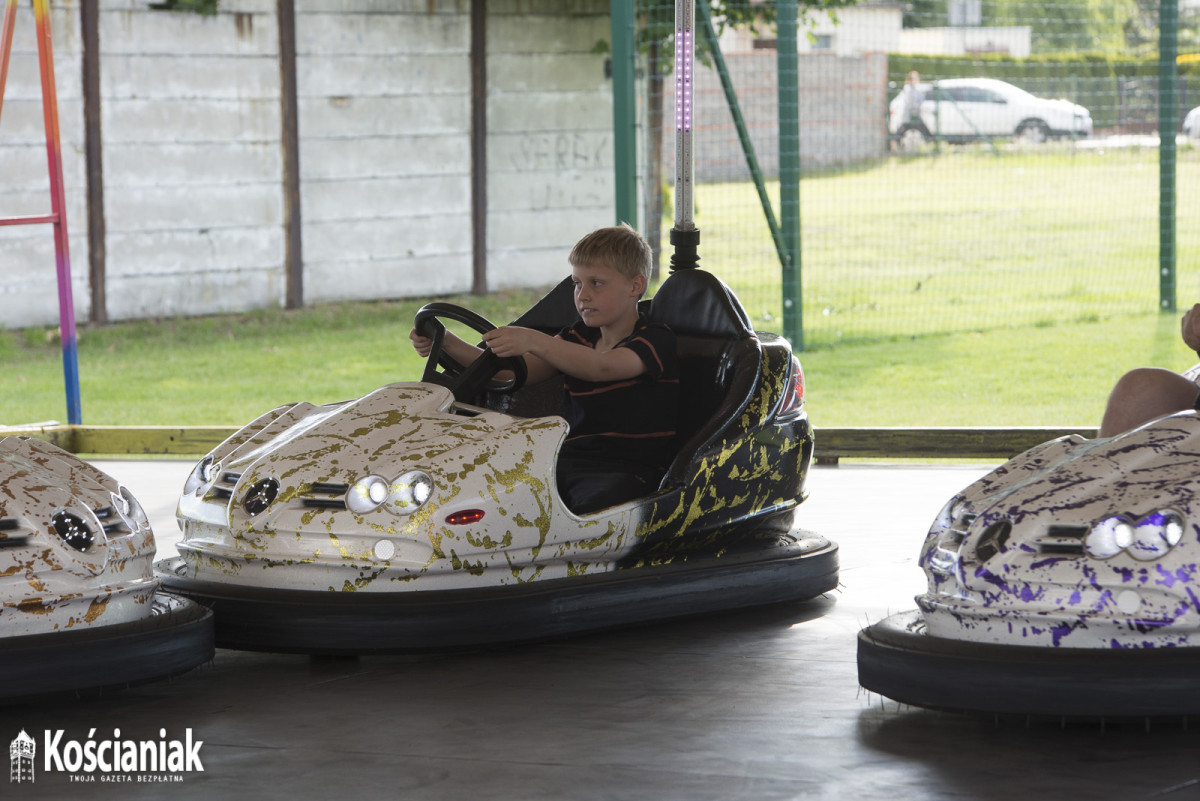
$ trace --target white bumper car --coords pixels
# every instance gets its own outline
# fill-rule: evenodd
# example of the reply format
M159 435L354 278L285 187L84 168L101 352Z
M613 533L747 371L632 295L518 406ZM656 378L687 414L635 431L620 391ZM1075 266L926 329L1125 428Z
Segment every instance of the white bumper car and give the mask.
M928 591L916 598L918 609L890 617L861 631L858 642L859 681L865 688L910 705L967 711L1092 718L1176 716L1200 713L1200 418L1190 412L1169 416L1115 437L1089 440L1074 435L1046 443L1021 454L960 492L943 508L928 533L919 561L928 579Z
M58 447L27 437L12 436L0 440L0 701L14 701L38 695L122 686L181 673L213 657L212 612L195 603L160 591L152 570L155 545L149 522L134 496L109 476Z
M578 515L565 507L556 489L555 463L568 426L556 413L562 386L486 392L486 380L505 364L487 352L472 365L454 365L435 350L423 381L388 385L356 400L323 406L300 403L281 406L245 427L200 461L183 491L177 511L183 530L179 559L159 565L166 586L215 610L218 646L313 653L406 652L512 642L728 609L813 598L837 586L837 547L794 523L812 453L812 434L803 403L803 373L785 340L752 332L747 316L726 286L702 270L686 270L668 277L645 311L677 334L681 369L681 451L656 493L592 513ZM570 281L563 282L516 323L554 332L576 320ZM418 314L418 325L439 329L436 316L455 317L484 330L491 324L460 308L433 303ZM447 371L435 372L439 356Z

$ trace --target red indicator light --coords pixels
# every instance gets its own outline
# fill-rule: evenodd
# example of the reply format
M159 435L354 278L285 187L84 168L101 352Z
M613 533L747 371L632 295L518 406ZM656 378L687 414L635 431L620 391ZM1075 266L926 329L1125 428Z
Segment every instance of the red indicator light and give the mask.
M467 525L479 522L484 516L485 512L480 509L468 509L452 513L445 518L445 522L450 525Z

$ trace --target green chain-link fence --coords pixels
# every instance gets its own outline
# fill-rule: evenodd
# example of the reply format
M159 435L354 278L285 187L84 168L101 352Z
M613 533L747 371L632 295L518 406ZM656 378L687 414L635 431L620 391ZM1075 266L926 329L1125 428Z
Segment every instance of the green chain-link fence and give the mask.
M800 112L802 325L805 348L849 341L1143 314L1160 308L1159 25L1159 3L1078 0L1051 7L1040 2L938 1L898 5L863 3L838 9L836 23L824 12L802 13L798 75ZM721 31L721 60L701 54L696 83L696 223L701 231L701 263L733 286L762 330L783 331L780 260L735 125L740 114L765 180L766 193L778 215L777 56L771 4L716 4L713 22L739 21ZM670 8L640 4L639 159L642 227L653 237L661 215L661 245L669 253L673 120L669 30L654 35L653 20L668 17ZM1181 132L1175 146L1176 273L1169 301L1188 306L1200 296L1200 126L1190 137ZM1187 56L1199 51L1200 3L1186 1L1178 8L1177 131L1200 99L1200 64ZM919 113L896 100L913 72L923 101ZM736 104L722 91L718 62L736 91Z

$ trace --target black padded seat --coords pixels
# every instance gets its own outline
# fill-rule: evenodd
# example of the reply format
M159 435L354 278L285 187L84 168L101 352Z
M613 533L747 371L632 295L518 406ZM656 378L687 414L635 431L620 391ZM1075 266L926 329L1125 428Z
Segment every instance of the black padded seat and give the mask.
M762 351L747 314L732 291L717 277L699 268L673 272L661 285L652 299L641 303L641 312L653 321L668 325L676 335L680 374L680 403L678 423L679 451L660 486L682 484L695 457L741 413L751 397L760 371ZM484 405L498 411L525 417L562 414L563 387L561 378L524 388L509 396L490 392ZM572 278L565 279L512 324L554 333L577 322Z
M535 329L549 334L555 334L578 321L579 317L574 300L573 278L569 276L561 281L528 310L510 324L512 325Z
M668 325L676 335L680 374L680 403L678 429L680 449L661 486L666 487L686 480L688 470L695 457L739 415L749 401L760 371L762 351L747 314L732 291L714 275L699 269L676 271L664 281L650 303L648 314L651 320Z
M748 315L732 291L719 278L701 269L695 268L673 272L662 284L649 303L649 315L652 320L668 325L678 335L734 339L754 336L754 332Z

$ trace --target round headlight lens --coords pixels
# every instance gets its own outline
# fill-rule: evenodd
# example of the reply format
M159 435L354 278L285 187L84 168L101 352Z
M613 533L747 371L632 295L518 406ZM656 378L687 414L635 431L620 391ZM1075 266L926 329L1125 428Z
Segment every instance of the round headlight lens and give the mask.
M1173 547L1181 541L1184 529L1182 519L1175 512L1164 512L1164 518L1163 533L1168 544Z
M1119 518L1107 518L1094 526L1085 539L1085 548L1088 554L1094 558L1107 559L1117 554L1132 541L1132 530L1128 523Z
M391 502L393 511L403 514L408 514L414 512L427 502L433 491L433 481L429 475L421 471L409 471L398 478L392 485Z
M346 503L349 510L357 514L366 514L379 508L388 498L391 487L387 480L375 475L370 475L361 479L351 486L346 495Z

